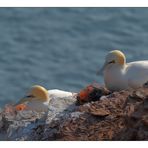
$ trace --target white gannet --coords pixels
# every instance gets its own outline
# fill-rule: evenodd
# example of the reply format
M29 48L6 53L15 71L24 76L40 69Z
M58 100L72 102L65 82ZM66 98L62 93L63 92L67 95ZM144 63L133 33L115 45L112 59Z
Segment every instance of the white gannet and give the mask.
M38 112L44 112L48 111L49 104L50 100L54 98L55 99L70 97L74 96L73 95L73 93L60 90L56 89L50 90L48 90L41 86L37 85L36 85L32 87L27 95L16 104L15 107L18 110L24 110L24 109L37 111Z
M17 110L24 110L22 109L33 110L39 112L44 112L48 110L48 106L50 99L49 94L48 96L48 92L44 87L37 85L36 85L32 87L24 98L21 99L15 106Z
M124 54L120 51L118 50L114 50L110 52L107 54L104 65L100 70L99 73L103 72L104 77L104 81L106 86L109 90L115 91L122 90L130 88L137 88L142 86L146 83L148 82L148 60L144 61L138 61L127 63L126 62L126 58Z

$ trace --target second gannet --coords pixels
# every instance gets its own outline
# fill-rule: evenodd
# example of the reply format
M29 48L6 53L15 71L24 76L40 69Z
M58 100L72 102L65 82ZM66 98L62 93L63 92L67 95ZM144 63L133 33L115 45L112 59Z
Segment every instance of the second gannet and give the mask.
M24 109L37 111L38 112L44 112L48 110L48 106L50 99L48 93L48 92L44 87L37 85L36 85L32 87L24 98L21 99L15 106L17 110L24 110Z
M50 100L54 99L58 99L62 98L71 97L75 95L75 93L69 92L64 91L56 89L48 90L41 86L37 85L36 85L32 87L27 95L18 102L15 106L16 110L20 111L23 110L31 110L39 112L44 112L48 111L49 104Z
M122 52L118 50L114 50L110 52L106 56L104 65L101 69L100 72L103 72L104 77L104 81L106 86L109 90L115 91L122 90L130 88L137 88L142 86L146 83L148 82L148 61L138 61L127 63L126 62L126 58L123 52Z

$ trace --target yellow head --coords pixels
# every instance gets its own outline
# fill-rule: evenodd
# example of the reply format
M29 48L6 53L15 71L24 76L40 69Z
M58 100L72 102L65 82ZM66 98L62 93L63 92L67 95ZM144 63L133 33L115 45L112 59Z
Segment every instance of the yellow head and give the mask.
M109 52L107 56L106 55L106 59L105 63L108 64L115 64L124 65L126 63L126 59L124 53L120 52L122 51L116 50L112 50L114 51Z
M37 85L36 85L32 87L27 96L29 98L34 98L43 102L45 102L49 100L49 97L48 92L44 87Z
M49 103L50 99L49 97L48 92L44 87L37 85L36 85L32 87L31 88L28 94L17 103L15 105L16 110L19 111L25 110L28 109L26 110L30 109L30 107L33 109L37 111L44 111L48 109L48 104L46 104L46 102ZM38 105L36 104L33 105L34 100L37 104L37 102L39 103L38 101L40 101L40 106L38 103ZM31 103L33 104L29 104L29 107L28 104L26 106L26 102L27 103ZM44 103L45 101L45 105Z
M27 95L19 101L16 105L19 104L24 103L29 101L33 101L37 100L43 102L50 101L49 98L48 92L44 87L37 85L36 85L32 87Z
M115 65L122 66L124 66L126 63L126 58L124 54L125 53L120 52L122 51L116 50L112 50L114 51L109 52L106 57L104 65L98 73L102 73L102 70L103 72L105 68L108 67Z

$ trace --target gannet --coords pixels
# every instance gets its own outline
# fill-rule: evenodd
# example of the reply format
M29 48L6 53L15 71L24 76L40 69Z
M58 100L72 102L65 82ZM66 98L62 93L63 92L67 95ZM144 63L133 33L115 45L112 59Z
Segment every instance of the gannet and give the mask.
M48 111L49 104L50 100L54 98L55 99L57 99L65 97L69 97L73 96L73 93L60 90L56 89L50 90L48 90L41 86L37 85L36 85L32 87L24 98L22 98L16 105L15 103L15 108L18 110L31 110L39 112L44 112Z
M23 98L15 105L18 110L20 108L21 111L21 107L23 109L33 110L39 112L44 112L48 110L48 106L50 99L48 93L48 92L44 87L37 85L36 85L32 87L24 98Z
M104 77L104 81L107 88L112 91L116 91L123 90L131 88L137 88L141 87L146 83L148 82L148 60L144 61L138 61L127 63L126 62L126 58L123 52L122 52L118 50L114 50L110 52L106 55L104 66L100 69L99 73L103 72Z

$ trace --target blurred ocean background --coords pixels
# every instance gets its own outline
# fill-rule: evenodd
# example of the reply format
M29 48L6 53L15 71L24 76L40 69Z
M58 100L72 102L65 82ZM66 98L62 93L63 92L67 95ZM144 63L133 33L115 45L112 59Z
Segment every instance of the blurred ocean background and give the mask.
M148 8L0 8L0 107L7 103L11 103L16 102L25 95L26 91L33 85L38 84L42 85L48 89L55 89L53 88L76 92L92 82L97 82L103 84L103 77L96 75L96 71L103 65L105 55L111 50L116 49L120 49L127 55L127 61L143 60L148 59Z

